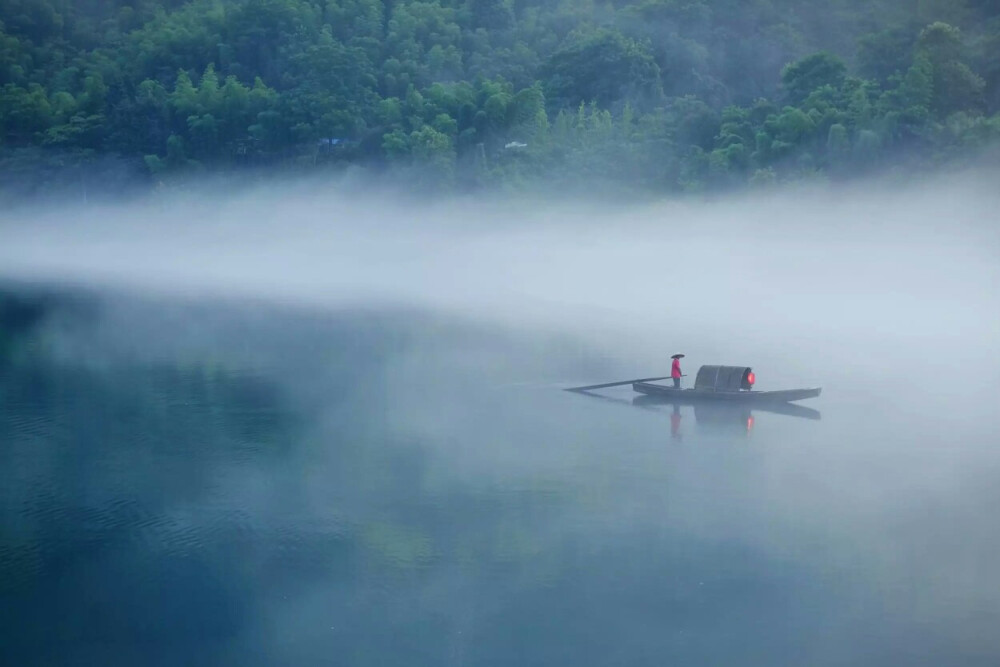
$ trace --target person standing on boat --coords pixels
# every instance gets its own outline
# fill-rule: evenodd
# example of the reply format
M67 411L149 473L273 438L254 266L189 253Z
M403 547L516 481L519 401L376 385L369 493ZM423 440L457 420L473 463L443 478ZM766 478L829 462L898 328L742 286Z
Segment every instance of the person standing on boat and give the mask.
M680 359L686 355L680 354L676 354L672 356L671 377L673 381L673 385L675 389L679 389L682 375L680 364Z

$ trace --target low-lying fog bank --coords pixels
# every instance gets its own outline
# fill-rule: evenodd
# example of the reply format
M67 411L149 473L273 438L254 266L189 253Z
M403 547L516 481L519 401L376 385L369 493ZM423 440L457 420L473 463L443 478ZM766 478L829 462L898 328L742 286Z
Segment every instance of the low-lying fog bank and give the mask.
M1000 202L992 172L970 172L902 187L897 184L774 191L711 201L692 200L628 205L608 202L470 197L416 202L376 191L289 184L242 192L215 192L208 185L181 200L156 200L80 210L65 208L23 210L0 223L0 278L111 287L190 296L245 297L321 307L418 307L454 313L486 323L552 328L614 349L633 367L658 363L675 349L687 353L692 364L715 361L767 365L775 375L818 381L852 367L936 377L985 362L989 382L995 381L998 338L1000 232L995 218ZM987 381L982 372L971 373L973 386Z

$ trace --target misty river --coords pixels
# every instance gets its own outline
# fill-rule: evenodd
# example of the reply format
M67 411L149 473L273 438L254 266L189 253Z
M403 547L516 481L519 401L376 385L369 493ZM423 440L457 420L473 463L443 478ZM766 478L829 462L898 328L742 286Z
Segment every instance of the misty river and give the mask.
M935 232L906 237L875 229L869 247L846 254L837 236L803 228L789 241L779 233L738 232L714 242L708 217L681 234L511 230L462 243L461 252L433 254L435 239L339 236L331 265L306 241L293 248L259 239L230 251L202 251L171 264L175 234L159 234L155 254L144 231L94 240L77 229L3 230L0 300L0 654L9 665L995 665L1000 651L1000 498L997 400L995 233L968 231L961 244L938 244ZM689 381L700 364L752 364L761 389L823 386L823 396L786 410L657 405L634 401L629 386L588 396L561 391L573 385L668 373L673 352L682 352ZM611 258L601 277L585 277L578 269L599 256ZM679 247L681 269L656 261ZM780 206L767 201L755 210L763 217ZM490 271L501 264L509 271L506 284ZM384 298L396 270L396 301ZM668 278L687 271L685 289Z

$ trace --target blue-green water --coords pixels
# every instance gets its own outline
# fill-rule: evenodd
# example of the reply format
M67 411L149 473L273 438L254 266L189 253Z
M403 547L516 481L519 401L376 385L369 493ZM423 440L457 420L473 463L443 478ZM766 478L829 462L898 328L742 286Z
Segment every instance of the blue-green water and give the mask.
M0 372L0 655L8 665L994 665L1000 660L998 430L992 402L905 386L874 373L860 381L831 366L824 394L809 416L632 406L628 390L607 390L608 401L562 392L560 385L615 379L627 370L612 355L564 335L504 331L427 312L340 311L319 315L249 304L181 304L57 293L39 306L5 307Z

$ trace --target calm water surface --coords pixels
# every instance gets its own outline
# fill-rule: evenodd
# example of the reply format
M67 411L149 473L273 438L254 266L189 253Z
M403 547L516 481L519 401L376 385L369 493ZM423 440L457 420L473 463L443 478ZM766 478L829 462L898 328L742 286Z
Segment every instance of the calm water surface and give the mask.
M10 304L3 311L0 383L0 657L9 665L992 665L1000 663L1000 548L996 403L876 375L859 382L829 368L823 397L798 415L634 405L628 390L606 390L606 400L558 391L561 385L624 378L634 369L569 337L501 331L428 313L342 312L320 316L255 306L178 305L61 294L37 308Z

